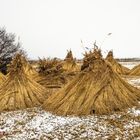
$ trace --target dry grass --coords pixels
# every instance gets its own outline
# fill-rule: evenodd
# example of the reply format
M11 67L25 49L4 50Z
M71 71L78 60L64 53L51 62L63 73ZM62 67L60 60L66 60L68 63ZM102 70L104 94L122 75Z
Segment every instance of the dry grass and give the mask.
M51 86L51 87L54 86L61 86L66 81L64 76L63 75L63 71L65 70L63 70L61 61L60 61L56 59L40 59L39 62L39 77L37 78L36 79L37 82L46 87Z
M114 71L119 74L125 75L129 74L130 70L127 68L118 63L113 57L113 53L114 52L110 51L107 56L106 59L106 60L111 66Z
M81 66L77 65L76 60L71 61L67 60L68 61L64 61L63 64L63 69L68 72L76 72L80 71L80 67Z
M6 76L4 75L0 72L0 84L1 84L6 80Z
M80 71L80 67L78 64L77 66L76 59L73 58L73 55L71 50L69 51L68 51L65 59L64 60L63 65L63 69L68 72L76 72Z
M129 75L132 76L140 76L140 65L135 66L132 70L131 68Z
M95 50L99 52L98 53L94 51L95 52L86 55L86 57L83 64L82 71L70 82L63 88L61 89L56 93L52 95L47 99L43 105L43 108L47 111L49 111L59 115L87 115L96 113L97 114L106 114L110 113L114 111L119 111L135 105L137 105L138 101L140 98L140 91L136 88L125 82L118 74L113 71L110 65L105 62L102 58L100 50Z
M25 69L25 73L30 76L30 77L35 78L39 77L39 75L37 71L32 67L32 65L27 62Z
M5 110L7 111L21 109L37 106L41 105L46 98L47 94L47 92L46 88L45 88L34 81L34 79L32 79L32 76L30 76L25 72L26 64L23 57L19 54L17 54L11 63L9 67L9 73L5 81L0 87L0 103L1 101L0 111L4 111Z
M55 58L53 59L48 59L50 58L46 59L45 58L43 59L39 59L39 64L38 62L39 66L39 72L41 73L42 72L48 74L60 72L62 70L62 66L61 61Z
M60 88L64 85L75 76L76 73L71 71L72 72L68 71L67 71L63 68L64 64L62 61L55 59L40 59L39 64L39 77L35 78L36 81L47 88Z

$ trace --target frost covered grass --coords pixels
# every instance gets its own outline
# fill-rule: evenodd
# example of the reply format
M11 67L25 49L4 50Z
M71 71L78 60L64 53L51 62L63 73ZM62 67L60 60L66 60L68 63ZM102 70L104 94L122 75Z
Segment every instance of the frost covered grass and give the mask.
M140 127L140 108L138 107L136 108L128 109L128 111L126 112L120 112L116 114L108 115L97 116L97 115L93 116L81 117L67 116L69 117L62 117L53 115L50 113L46 112L40 108L35 108L23 110L22 111L6 112L0 114L0 132L4 132L4 135L1 135L1 139L4 140L16 140L23 139L21 140L40 139L44 139L48 140L53 139L57 140L86 139L105 139L103 140L112 139L131 139L129 138L136 139L140 139L140 135L139 131Z

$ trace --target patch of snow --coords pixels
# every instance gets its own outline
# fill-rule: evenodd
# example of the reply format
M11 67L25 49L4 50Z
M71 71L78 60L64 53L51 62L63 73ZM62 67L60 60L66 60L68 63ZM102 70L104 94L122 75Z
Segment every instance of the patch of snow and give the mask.
M119 62L120 64L130 69L134 68L135 66L140 64L140 62Z
M72 116L64 117L53 115L50 113L46 112L40 108L31 108L33 109L28 109L19 111L9 112L5 112L0 114L0 132L5 132L6 134L7 135L3 136L3 140L17 140L21 139L25 140L36 139L56 139L61 140L59 139L69 140L78 138L83 139L102 139L107 140L110 136L115 135L114 132L118 133L117 134L114 138L121 137L118 135L125 135L122 137L129 137L130 135L128 130L134 128L138 126L140 126L140 122L136 120L130 119L130 120L123 118L126 114L129 114L133 116L138 116L140 111L140 109L137 109L133 108L128 110L128 112L124 113L108 115L104 115L100 116L96 115L83 117L78 117ZM125 132L124 132L118 127L116 123L120 123L124 125Z

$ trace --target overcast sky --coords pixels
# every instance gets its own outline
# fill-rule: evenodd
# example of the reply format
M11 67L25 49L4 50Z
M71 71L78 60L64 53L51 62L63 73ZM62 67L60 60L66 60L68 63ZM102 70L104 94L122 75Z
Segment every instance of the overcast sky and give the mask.
M98 45L102 48L104 54L111 49L114 50L115 57L140 57L140 0L0 0L0 27L6 27L8 32L12 32L19 36L23 47L27 52L30 58L47 57L57 57L64 58L66 54L66 50L71 48L73 52L75 57L82 58L82 54L84 51L81 44L81 38L83 41L83 46L86 47L92 48L95 40L96 40ZM112 33L113 35L107 36L108 33Z

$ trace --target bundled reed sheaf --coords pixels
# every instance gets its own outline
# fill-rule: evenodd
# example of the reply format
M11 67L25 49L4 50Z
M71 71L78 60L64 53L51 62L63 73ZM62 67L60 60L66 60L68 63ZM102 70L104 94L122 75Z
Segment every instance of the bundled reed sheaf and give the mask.
M25 73L28 75L32 76L34 78L38 77L39 75L37 71L33 68L31 64L30 65L28 61L25 68Z
M21 53L23 64L24 62L24 69L26 70L24 70L26 74L35 79L37 76L38 78L38 73L27 60L24 55L23 57Z
M39 74L40 78L36 79L37 81L38 82L43 85L47 87L55 87L59 86L58 87L66 82L65 80L65 76L63 74L63 70L61 61L55 58L53 59L47 59L43 58L45 59L40 59L39 62Z
M88 53L86 52L85 52L83 60L83 65L81 66L81 70L82 70L89 67L91 65L93 56L97 59L100 58L102 58L101 50L97 48L99 47L95 46L92 52L91 49Z
M68 72L76 72L80 70L80 67L77 65L75 57L74 59L73 56L71 49L70 51L68 51L65 59L64 60L63 65L63 69Z
M130 71L129 75L132 76L140 76L140 64L136 66L132 69Z
M43 59L39 59L39 71L40 73L43 72L47 74L49 74L56 73L54 74L59 73L63 70L62 69L61 61L56 58L52 59L48 59L50 58L46 59L45 58Z
M116 61L113 56L113 52L111 51L109 51L108 56L107 54L106 60L111 66L113 70L117 73L122 75L126 75L129 74L130 70L127 68L123 66Z
M62 87L59 91L52 95L44 102L43 107L46 110L58 115L91 115L95 113L96 114L106 114L110 113L114 111L119 111L138 104L138 100L140 97L140 91L136 88L125 82L118 74L114 72L109 64L102 58L101 51L96 49L94 52L87 53L85 56L82 68L80 73L70 82L63 88Z
M21 109L33 107L41 105L47 96L47 89L37 83L32 79L32 75L31 78L25 71L26 64L25 63L25 59L19 54L18 53L12 61L9 67L9 72L5 81L0 87L0 103L1 103L0 107L0 111L7 111Z

